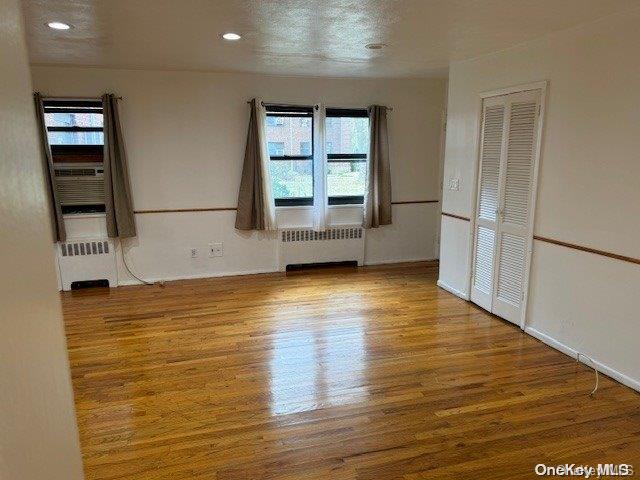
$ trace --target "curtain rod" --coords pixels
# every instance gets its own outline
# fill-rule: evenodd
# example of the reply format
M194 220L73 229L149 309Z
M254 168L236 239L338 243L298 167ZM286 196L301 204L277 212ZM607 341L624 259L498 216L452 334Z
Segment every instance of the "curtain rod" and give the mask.
M95 97L89 97L67 96L53 96L43 95L42 98L46 100L78 100L82 101L87 100L101 100L101 96ZM118 99L116 100L123 100L123 96L118 96L114 98Z
M308 107L308 105L283 104L271 103L265 103L264 100L261 104L261 105L267 107L267 106L288 107ZM389 107L385 106L385 108L389 111L393 111L393 107ZM251 100L246 102L247 104L251 104ZM331 108L336 108L338 109L342 107L328 107ZM355 107L353 108L357 108L359 107Z

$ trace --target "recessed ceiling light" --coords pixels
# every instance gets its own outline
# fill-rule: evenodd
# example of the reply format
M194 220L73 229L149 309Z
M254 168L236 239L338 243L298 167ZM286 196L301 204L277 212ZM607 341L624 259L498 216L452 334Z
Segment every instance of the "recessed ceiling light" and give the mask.
M47 24L49 28L57 30L69 30L71 27L71 25L61 22L50 22Z
M223 39L231 41L236 41L241 39L241 35L231 32L227 32L229 33L224 33L222 36Z
M372 43L365 45L365 48L372 50L379 50L385 48L387 45L383 43Z

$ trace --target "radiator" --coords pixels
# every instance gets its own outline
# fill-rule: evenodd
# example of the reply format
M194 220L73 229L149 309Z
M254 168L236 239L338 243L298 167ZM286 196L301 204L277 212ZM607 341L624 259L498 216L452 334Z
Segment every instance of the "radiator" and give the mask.
M114 246L112 240L102 239L81 239L58 243L58 259L61 281L63 290L70 290L72 282L98 280L107 279L111 287L117 286L117 272Z
M318 232L311 229L284 229L280 231L279 248L280 270L284 271L287 265L350 261L357 261L358 265L362 265L364 260L364 229L359 226L343 226L329 228L322 232Z

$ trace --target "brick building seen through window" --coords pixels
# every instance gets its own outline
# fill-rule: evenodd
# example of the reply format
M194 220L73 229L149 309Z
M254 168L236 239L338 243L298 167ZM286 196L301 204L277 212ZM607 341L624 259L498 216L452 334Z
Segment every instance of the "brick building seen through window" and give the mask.
M274 195L277 205L313 205L313 123L312 112L309 108L309 112L281 113L272 112L268 113L266 128L269 154L271 158L270 169ZM329 109L327 113L325 136L325 147L328 157L327 186L330 204L362 203L364 194L366 175L366 156L369 141L368 120L365 110L351 110Z

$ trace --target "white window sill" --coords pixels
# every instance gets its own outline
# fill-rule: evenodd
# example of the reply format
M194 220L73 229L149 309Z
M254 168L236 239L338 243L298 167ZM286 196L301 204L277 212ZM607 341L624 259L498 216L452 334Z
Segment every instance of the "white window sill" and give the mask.
M63 214L63 218L66 219L77 219L98 218L106 218L106 214L104 213L75 213L73 214Z
M360 204L342 204L340 205L331 205L327 208L331 209L335 209L352 208L357 208L362 209L364 205Z
M296 210L312 210L314 206L304 205L301 205L297 206L277 206L275 207L277 211Z
M305 206L277 206L275 207L277 211L296 210L313 210L313 206L303 205ZM330 209L356 208L363 208L363 204L344 204L342 205L331 205L327 207Z

